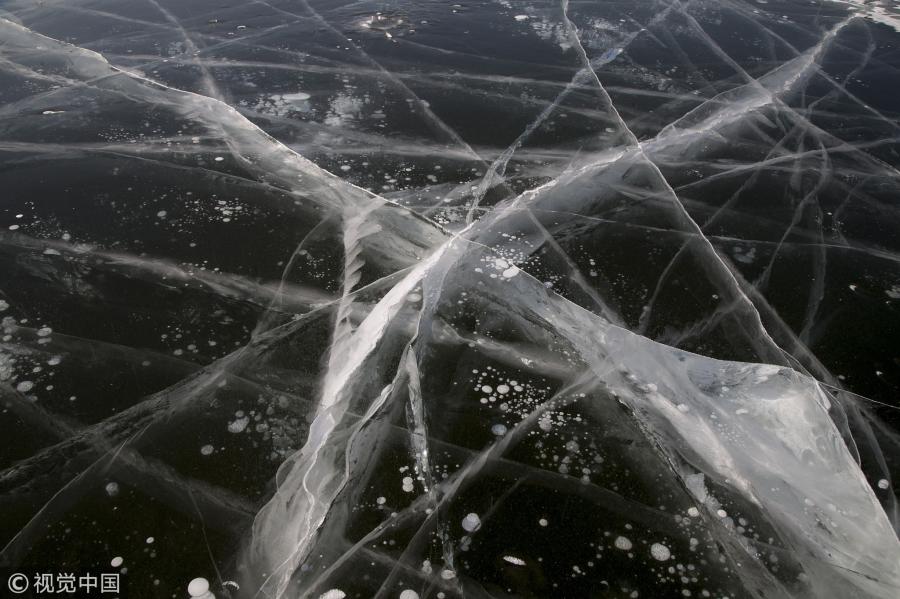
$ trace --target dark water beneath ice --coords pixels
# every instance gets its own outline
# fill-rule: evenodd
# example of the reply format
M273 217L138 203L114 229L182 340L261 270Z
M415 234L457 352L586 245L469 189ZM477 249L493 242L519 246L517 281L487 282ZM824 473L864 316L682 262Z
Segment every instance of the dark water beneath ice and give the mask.
M23 571L107 571L116 557L127 597L187 597L189 580L206 578L215 597L896 597L900 590L899 513L893 487L900 465L900 171L900 18L892 3L765 1L379 2L190 0L38 2L0 0L0 319L0 566Z

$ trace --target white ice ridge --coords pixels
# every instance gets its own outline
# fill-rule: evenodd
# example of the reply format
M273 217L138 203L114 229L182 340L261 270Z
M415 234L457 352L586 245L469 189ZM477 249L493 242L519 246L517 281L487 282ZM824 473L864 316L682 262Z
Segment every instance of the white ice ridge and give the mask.
M900 588L900 543L884 511L829 415L831 404L816 381L785 367L718 361L676 350L600 322L566 303L557 301L552 321L578 348L595 373L630 407L686 482L690 483L693 469L727 486L759 506L774 521L807 570L811 597L840 596L894 597ZM694 486L693 490L703 502L705 493Z
M889 0L832 0L855 7L860 15L872 20L872 21L886 25L900 32L900 8L895 1Z
M511 304L510 313L527 312L548 331L565 335L601 380L627 403L686 481L694 472L677 465L679 455L704 474L727 485L768 513L797 552L811 576L811 588L844 588L873 597L890 597L894 593L900 547L888 520L829 417L827 401L814 380L780 367L714 361L675 350L618 328L552 294L525 273L503 280L506 287L495 292ZM368 403L364 397L353 397L352 391L366 375L363 366L372 358L402 297L421 283L432 307L442 297L444 280L474 270L475 259L465 259L466 242L458 238L413 272L385 298L352 336L356 346L337 370L327 374L329 387L307 447L291 461L274 501L258 516L254 546L267 572L276 572L267 593L284 594L296 567L312 549L317 528L340 493L341 485L355 478L347 461L333 459L353 453L345 434L334 436L341 412L354 402ZM523 208L562 199L563 189L578 189L578 174L568 174L566 183L557 182L520 198L461 234L477 241L494 227L503 231L502 223ZM388 390L369 406L373 417L387 402ZM578 195L564 194L574 203L570 211L578 212ZM492 295L492 289L479 288L478 294Z
M341 220L352 221L364 213L371 222L356 241L365 253L365 260L391 268L404 268L419 260L446 235L432 222L396 204L334 176L271 137L229 105L213 98L172 88L111 65L98 53L49 38L0 17L0 33L4 42L3 57L18 68L32 72L32 63L44 58L58 69L43 68L44 76L61 85L49 91L0 107L0 116L13 114L23 109L25 102L32 109L51 103L68 93L85 88L164 107L175 113L203 124L217 138L225 142L231 154L247 169L268 185L284 190L327 213L335 213Z
M620 329L547 291L544 286L524 274L504 279L507 286L495 293L518 312L527 312L546 329L565 336L601 381L626 403L698 498L706 492L697 484L696 471L728 487L767 513L803 564L809 588L796 595L765 574L746 582L766 587L774 596L820 596L838 589L847 596L893 597L900 586L900 545L885 514L832 421L827 398L815 381L784 367L717 361L679 351ZM346 360L326 374L326 391L308 446L290 461L276 497L258 517L254 545L264 571L274 573L263 592L283 596L298 566L313 549L316 532L347 481L353 479L349 457L361 426L350 435L335 435L342 412L354 401L368 401L351 393L366 375L363 367L376 351L401 297L421 283L432 308L443 294L444 280L475 265L464 259L466 242L453 241L405 279L397 293L390 293L351 337ZM763 81L711 102L659 136L659 149L673 151L692 143L691 137L734 123L774 100L812 70L817 55L833 35L827 35L821 44ZM566 214L581 214L597 182L602 186L639 161L634 152L618 150L608 160L569 171L556 180L505 205L462 235L480 241L476 235L529 207L556 211ZM736 563L755 555L736 541L729 546ZM389 401L390 388L369 403L372 418ZM747 335L760 334L758 317L748 319ZM763 341L759 350L775 353L778 349ZM621 170L603 171L621 160Z
M832 405L816 381L785 367L714 360L668 347L623 330L557 296L523 272L512 279L482 279L481 293L496 299L525 323L564 338L585 362L598 382L626 405L701 505L708 499L703 476L758 506L802 565L805 583L803 591L790 591L763 569L745 564L761 558L732 531L716 531L731 559L746 566L740 573L748 586L765 589L770 597L895 597L900 585L900 544L888 519L828 413ZM323 405L310 441L281 481L278 494L257 519L256 550L268 556L271 564L288 566L265 593L283 597L294 568L312 548L317 522L327 517L329 497L337 498L341 490L333 485L360 475L352 461L327 457L352 454L362 425L355 425L353 435L332 436L343 407L353 400L346 394L366 373L358 367L373 350L400 297L421 282L433 297L422 316L429 323L444 285L460 284L446 269L470 265L486 250L457 241L413 273L360 325L359 345L340 372L342 395L328 395L329 409ZM389 389L370 405L369 419L386 407ZM335 539L320 539L325 547Z
M373 367L372 360L386 331L412 291L428 271L452 245L448 243L408 274L386 294L355 330L335 341L329 370L326 374L319 405L304 447L286 461L279 471L278 488L275 495L259 513L254 524L253 558L267 575L267 580L260 592L280 597L284 594L297 566L306 558L334 499L351 479L350 466L341 456L349 455L348 448L338 449L335 458L334 436L347 411L354 403L353 393L360 385L360 380L368 378L367 369ZM357 436L368 420L374 418L393 391L388 386L365 410L365 418L352 429L351 440Z

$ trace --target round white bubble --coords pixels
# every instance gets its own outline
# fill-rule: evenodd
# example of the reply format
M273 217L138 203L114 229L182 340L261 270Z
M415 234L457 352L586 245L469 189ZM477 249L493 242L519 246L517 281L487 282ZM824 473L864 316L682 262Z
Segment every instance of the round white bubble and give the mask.
M191 597L199 597L205 594L209 591L209 581L201 576L190 581L188 585L188 592Z
M651 545L650 551L653 558L659 561L666 561L671 558L671 552L668 547L660 543L655 543Z
M480 519L478 515L474 513L468 513L463 519L461 524L464 530L468 532L473 532L479 529L481 525Z

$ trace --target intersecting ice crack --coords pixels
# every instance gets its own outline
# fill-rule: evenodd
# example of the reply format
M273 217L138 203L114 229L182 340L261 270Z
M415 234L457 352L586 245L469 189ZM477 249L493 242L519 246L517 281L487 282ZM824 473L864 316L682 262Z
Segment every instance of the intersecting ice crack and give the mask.
M644 150L644 146L638 142L637 138L620 116L594 70L577 34L576 28L568 16L568 0L561 0L561 6L564 20L568 33L579 53L585 69L589 71L612 112L620 122L630 138L631 144L637 148L639 153L639 159L646 161L665 189L666 193L680 206L691 229L698 233L705 246L711 253L714 259L716 267L720 268L727 285L731 286L738 296L739 300L747 305L754 316L759 328L759 332L773 346L778 348L763 326L752 303L746 296L731 273L709 241L704 235L702 230L683 207L677 195L656 166L649 158Z
M0 474L11 518L2 561L30 564L84 517L129 490L115 508L136 531L152 509L201 532L168 548L193 569L184 581L127 557L131 573L176 589L205 571L217 593L262 596L581 596L602 583L627 596L893 597L900 586L897 506L890 483L900 441L882 415L894 409L890 344L863 341L872 321L894 325L900 278L897 237L897 105L867 89L898 68L888 50L896 40L888 7L741 2L529 3L345 5L303 0L184 7L164 0L54 8L8 3L0 29L1 160L21 181L7 179L13 206L0 243L1 308L0 387L10 421L36 433ZM89 534L106 545L125 542L100 526ZM828 339L844 337L854 342L851 358ZM114 394L99 384L112 375L124 387ZM797 292L790 270L810 276ZM866 380L873 361L880 390Z

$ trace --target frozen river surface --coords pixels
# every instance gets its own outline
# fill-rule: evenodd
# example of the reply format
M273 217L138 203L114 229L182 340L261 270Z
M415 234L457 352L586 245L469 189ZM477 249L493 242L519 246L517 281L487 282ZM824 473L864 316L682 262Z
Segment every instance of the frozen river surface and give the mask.
M318 0L0 0L0 566L9 571L116 572L126 598L285 599L621 598L894 599L900 595L900 515L893 485L900 475L900 14L897 1L750 0L372 1Z

